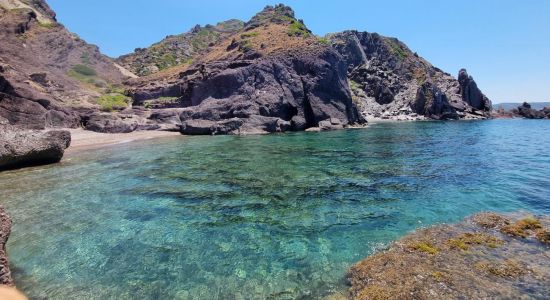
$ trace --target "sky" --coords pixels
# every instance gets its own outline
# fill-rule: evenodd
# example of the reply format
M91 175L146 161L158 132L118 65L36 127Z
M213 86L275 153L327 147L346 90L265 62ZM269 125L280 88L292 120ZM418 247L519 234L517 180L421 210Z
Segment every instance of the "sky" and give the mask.
M550 101L550 0L465 0L457 1L435 0L358 0L318 1L281 0L277 1L251 0L154 0L46 0L57 13L57 20L89 43L98 45L103 53L113 57L128 53L139 47L146 47L169 35L188 31L196 24L214 24L221 21L234 18L246 21L266 6L281 2L292 7L298 19L303 19L308 28L318 35L352 29L377 33L398 38L434 65L456 76L460 68L466 68L484 92L494 103L526 101L531 102Z

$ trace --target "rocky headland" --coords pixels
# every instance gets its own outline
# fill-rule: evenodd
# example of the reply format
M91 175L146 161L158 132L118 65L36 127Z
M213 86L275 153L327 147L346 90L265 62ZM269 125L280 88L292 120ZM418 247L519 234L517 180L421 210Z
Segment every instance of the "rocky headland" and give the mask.
M531 104L525 102L515 108L509 109L505 109L501 107L497 109L492 112L492 116L495 118L513 118L536 119L550 119L550 107L545 107L538 109L533 108Z
M397 241L386 250L373 255L353 266L350 270L348 276L351 285L349 297L353 299L536 299L543 299L550 294L550 218L522 214L502 215L491 213L481 213L454 225L442 225L417 231Z
M510 112L514 115L522 117L528 119L550 119L550 107L544 107L543 109L539 110L533 109L531 105L529 103L525 102L523 104L516 109L515 109Z

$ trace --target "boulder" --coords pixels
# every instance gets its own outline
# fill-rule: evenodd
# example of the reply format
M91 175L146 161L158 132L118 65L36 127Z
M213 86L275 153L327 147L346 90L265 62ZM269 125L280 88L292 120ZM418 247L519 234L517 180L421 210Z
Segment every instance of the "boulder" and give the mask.
M339 119L335 118L329 118L331 119L324 120L320 122L318 127L320 131L324 131L333 130L343 129L344 127L342 123Z
M83 124L85 129L96 132L105 133L129 133L135 131L137 128L138 124L132 120L124 120L118 116L113 114L103 113L97 113L89 116L84 120Z
M7 255L6 246L11 230L12 223L11 219L3 207L0 204L0 285L4 285L13 286L14 284L11 274Z
M59 162L63 156L65 149L69 147L71 140L70 132L66 131L25 131L17 129L11 126L3 125L0 128L0 170L13 169L28 166L47 164Z
M30 129L44 129L46 124L46 118L47 110L37 102L11 95L0 93L0 116L8 120L10 124L17 125L23 128Z
M437 86L430 82L425 82L418 88L415 101L411 105L412 110L416 113L434 119L458 119L459 117L454 107L450 105L447 96Z

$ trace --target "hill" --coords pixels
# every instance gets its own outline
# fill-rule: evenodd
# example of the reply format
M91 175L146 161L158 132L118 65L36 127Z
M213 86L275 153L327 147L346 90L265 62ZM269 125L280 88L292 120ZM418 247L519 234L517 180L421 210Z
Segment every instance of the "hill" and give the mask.
M373 33L352 30L320 37L313 34L291 8L284 5L268 6L245 23L237 20L229 20L216 25L198 26L185 33L167 37L151 46L120 57L115 61L101 54L98 48L87 43L58 23L55 14L43 0L0 0L0 36L5 43L0 44L0 122L29 128L64 127L79 127L102 132L128 132L136 130L180 130L186 134L235 134L334 129L365 124L370 119L416 120L421 119L482 119L490 117L491 103L466 70L460 70L457 79L420 57L399 40Z

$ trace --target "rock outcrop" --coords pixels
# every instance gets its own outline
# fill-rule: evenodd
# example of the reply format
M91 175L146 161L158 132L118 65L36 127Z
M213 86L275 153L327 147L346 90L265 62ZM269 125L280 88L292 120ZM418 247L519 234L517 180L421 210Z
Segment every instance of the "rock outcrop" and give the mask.
M417 231L392 244L388 249L373 255L353 266L350 270L348 276L351 286L349 295L351 299L518 299L522 298L545 299L550 292L550 263L547 256L548 246L550 242L550 218L519 215L505 216L492 213L482 213L454 225L442 225Z
M120 91L122 82L127 78L109 58L101 54L96 46L88 44L77 36L66 30L55 18L55 14L43 0L28 1L16 0L0 0L0 78L0 117L8 120L10 124L29 129L41 129L51 127L77 127L81 125L78 115L71 110L75 107L93 107L100 108L98 101L102 95Z
M282 132L290 130L303 130L310 127L317 127L323 120L338 119L343 126L362 122L353 101L348 87L346 74L347 66L340 54L311 34L302 22L296 19L292 10L285 6L279 5L274 7L268 7L246 23L243 29L214 48L193 65L182 69L177 76L169 76L162 81L155 77L135 82L131 94L137 106L148 100L170 97L176 99L184 109L180 116L182 123L182 134L236 134Z
M464 102L476 109L485 111L489 111L492 107L490 100L483 94L472 77L468 75L467 71L464 69L460 69L458 79L460 86L460 93Z
M11 228L12 222L4 207L0 205L0 285L14 286L14 284L9 267L9 263L7 255L6 245L11 232Z
M24 131L16 129L10 126L2 125L0 128L0 170L13 169L29 166L47 164L59 162L63 156L65 149L69 147L71 140L71 134L67 131Z
M528 119L546 119L550 118L550 108L547 107L540 110L533 109L529 103L525 102L523 104L516 109L512 111L514 115Z
M472 119L485 118L490 117L491 103L481 92L472 78L464 70L460 71L458 80L437 68L410 50L405 44L394 38L385 37L375 33L351 31L346 31L326 36L331 44L345 59L348 66L348 74L354 98L362 113L368 118L379 119L389 119L407 116L413 118L448 119Z

